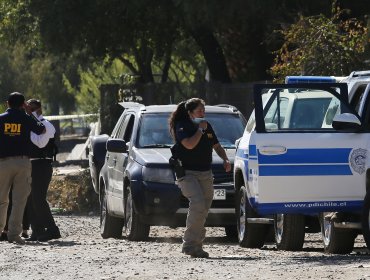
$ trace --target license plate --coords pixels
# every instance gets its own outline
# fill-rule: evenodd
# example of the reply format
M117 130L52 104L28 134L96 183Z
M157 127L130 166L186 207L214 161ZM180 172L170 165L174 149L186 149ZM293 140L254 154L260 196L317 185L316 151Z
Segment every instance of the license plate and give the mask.
M214 195L213 200L225 200L226 198L226 190L224 189L215 189L214 191Z

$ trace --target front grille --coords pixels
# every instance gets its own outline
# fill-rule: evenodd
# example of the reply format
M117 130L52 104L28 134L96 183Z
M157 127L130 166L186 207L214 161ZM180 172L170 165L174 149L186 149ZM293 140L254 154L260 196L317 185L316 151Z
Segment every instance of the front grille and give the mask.
M217 184L217 183L232 182L233 180L233 173L231 172L226 172L223 166L224 165L213 165L212 168L212 170L214 178L214 183Z

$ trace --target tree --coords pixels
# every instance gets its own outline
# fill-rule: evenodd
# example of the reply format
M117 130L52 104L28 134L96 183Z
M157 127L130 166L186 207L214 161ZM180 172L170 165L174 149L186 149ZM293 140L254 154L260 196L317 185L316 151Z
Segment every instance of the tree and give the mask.
M281 48L276 53L275 63L270 70L276 81L283 81L286 75L335 75L340 76L347 75L355 69L359 70L365 67L364 58L365 48L368 43L367 30L363 22L356 19L350 19L340 20L345 11L335 8L333 16L329 18L323 15L305 17L301 16L298 22L286 29L281 31L284 37L285 41Z
M223 81L230 81L222 49L218 42L210 21L205 21L199 26L193 23L197 9L201 7L202 3L196 5L189 10L185 9L181 1L163 0L156 1L144 0L118 1L84 0L75 1L71 0L60 1L50 0L23 0L21 5L15 5L21 1L9 0L4 0L7 4L2 7L4 17L7 19L2 27L2 33L9 38L18 33L22 37L30 37L41 38L41 45L49 51L60 53L67 53L75 49L87 48L94 57L101 60L107 55L113 59L118 57L129 68L132 74L140 77L140 82L147 83L154 82L154 75L161 74L161 82L167 81L174 51L178 42L193 36L199 45L214 80ZM161 68L159 73L154 73L153 64ZM30 36L23 34L32 32L39 35ZM26 23L34 28L24 29ZM189 12L188 16L183 14Z

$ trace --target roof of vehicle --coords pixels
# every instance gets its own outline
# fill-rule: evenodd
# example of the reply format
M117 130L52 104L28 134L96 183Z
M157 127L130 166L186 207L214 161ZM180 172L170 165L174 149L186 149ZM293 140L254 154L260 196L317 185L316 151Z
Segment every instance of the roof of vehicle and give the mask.
M177 105L176 104L164 105L153 105L145 106L145 105L133 102L121 102L120 105L126 109L135 110L133 111L138 111L138 110L144 113L163 113L172 112L176 109ZM225 104L221 104L219 105L206 105L205 107L206 113L237 113L238 109L235 107L231 105Z

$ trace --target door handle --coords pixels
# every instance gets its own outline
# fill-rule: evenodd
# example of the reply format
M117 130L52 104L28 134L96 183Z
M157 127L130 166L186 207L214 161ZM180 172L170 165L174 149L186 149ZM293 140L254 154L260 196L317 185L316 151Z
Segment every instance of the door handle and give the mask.
M287 148L283 146L261 146L263 147L259 148L259 152L264 155L276 155L285 154L287 152Z
M117 159L118 158L114 158L113 161L114 165L116 165Z

